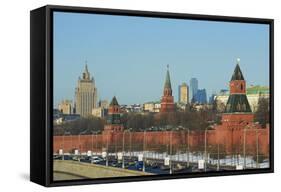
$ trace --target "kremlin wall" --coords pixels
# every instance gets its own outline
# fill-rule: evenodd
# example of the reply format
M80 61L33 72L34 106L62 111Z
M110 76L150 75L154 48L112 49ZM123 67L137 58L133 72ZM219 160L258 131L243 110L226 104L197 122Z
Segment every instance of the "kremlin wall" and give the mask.
M225 111L222 115L221 125L214 124L211 129L207 129L203 131L158 131L130 132L125 130L120 120L121 111L115 96L110 104L105 126L102 134L94 135L75 135L53 136L53 152L56 153L62 148L65 153L73 152L76 148L82 153L87 151L100 152L104 151L115 152L121 152L124 146L124 151L128 152L133 151L142 151L169 152L172 148L172 153L179 152L186 152L187 148L191 152L205 151L205 140L206 142L206 148L208 153L217 153L218 147L221 154L227 154L231 155L238 154L242 155L245 149L246 155L256 156L258 150L259 155L269 157L270 135L270 125L266 124L266 128L262 128L260 124L254 122L254 115L251 110L249 103L246 96L246 82L240 69L239 64L237 64L229 84L230 88L230 95L227 102ZM171 113L176 110L172 93L169 70L167 71L163 94L161 101L161 108L160 113Z

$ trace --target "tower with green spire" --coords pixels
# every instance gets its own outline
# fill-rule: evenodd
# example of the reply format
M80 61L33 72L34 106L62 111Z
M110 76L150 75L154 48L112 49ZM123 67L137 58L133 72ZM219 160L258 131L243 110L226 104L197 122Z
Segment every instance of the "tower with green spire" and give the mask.
M254 116L250 107L246 94L246 82L245 80L239 64L239 60L238 58L236 66L230 81L229 85L230 91L230 95L228 99L224 113L222 116L222 122L223 126L231 128L243 126L248 124L253 121Z
M233 74L231 78L230 85L230 95L228 99L225 111L225 113L250 113L252 112L246 95L246 83L243 75L239 65L239 60L238 60Z
M121 121L121 112L120 107L118 103L117 98L114 96L109 106L108 113L106 120L106 124L104 128L104 132L109 132L107 133L123 131L123 125Z
M172 93L172 89L171 82L170 78L169 65L167 65L167 70L165 80L163 94L161 101L161 107L160 112L171 112L175 111L175 107L174 100Z

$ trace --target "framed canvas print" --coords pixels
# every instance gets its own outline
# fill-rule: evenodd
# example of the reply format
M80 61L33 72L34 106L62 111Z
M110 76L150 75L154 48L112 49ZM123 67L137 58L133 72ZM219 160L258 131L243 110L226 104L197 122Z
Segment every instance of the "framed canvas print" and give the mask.
M52 186L184 178L273 172L273 19L233 17L125 10L57 6L49 5L31 11L31 106L30 177L32 181L45 186Z

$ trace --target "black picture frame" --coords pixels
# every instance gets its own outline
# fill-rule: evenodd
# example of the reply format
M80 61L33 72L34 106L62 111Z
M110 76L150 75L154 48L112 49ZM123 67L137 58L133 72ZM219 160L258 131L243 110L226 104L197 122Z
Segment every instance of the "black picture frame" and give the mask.
M30 171L30 180L41 185L50 187L55 186L90 184L141 181L171 179L219 176L265 173L274 173L274 80L274 19L269 19L225 16L203 15L180 13L156 12L132 10L108 9L101 8L79 7L48 5L46 6L30 11L30 88ZM188 19L197 20L231 22L247 23L268 24L270 27L270 71L270 122L270 168L233 171L215 172L169 175L143 176L130 177L108 178L61 181L53 181L52 176L52 172L53 168L52 159L53 140L52 125L53 87L53 68L52 64L53 56L53 12L55 11L104 14L109 15L119 15L164 18Z

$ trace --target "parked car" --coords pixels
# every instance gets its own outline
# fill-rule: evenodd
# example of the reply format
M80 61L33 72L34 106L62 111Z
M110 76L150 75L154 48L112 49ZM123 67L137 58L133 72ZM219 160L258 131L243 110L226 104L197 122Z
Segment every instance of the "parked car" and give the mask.
M138 161L137 163L136 161L135 168L138 170L142 170L143 168L143 162L142 161Z
M92 163L91 162L91 157L87 156L80 158L80 162Z
M91 163L93 163L97 164L102 162L103 160L104 162L104 159L100 157L96 156L92 156L94 157L91 157Z

